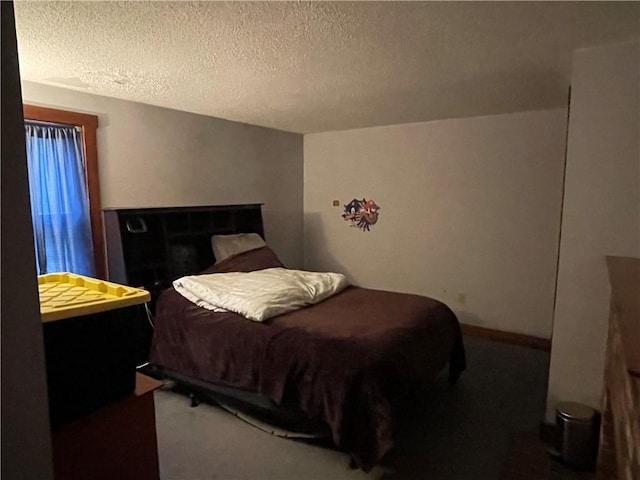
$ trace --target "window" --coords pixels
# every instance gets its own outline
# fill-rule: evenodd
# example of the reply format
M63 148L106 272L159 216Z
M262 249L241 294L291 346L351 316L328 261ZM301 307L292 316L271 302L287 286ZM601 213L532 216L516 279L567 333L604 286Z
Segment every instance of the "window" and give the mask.
M33 124L31 133L27 132L27 154L29 158L29 136L37 148L42 138L37 135L59 135L59 142L56 147L58 157L70 152L72 159L74 154L82 161L81 167L75 171L81 173L78 184L71 188L71 199L81 191L88 197L88 206L85 210L84 220L78 221L76 217L80 202L71 201L71 209L50 205L32 206L33 215L46 213L46 218L34 218L34 222L41 222L40 227L46 221L50 232L65 225L82 230L83 222L91 239L88 244L93 246L93 264L90 269L99 278L105 278L105 265L103 232L100 208L96 134L98 123L97 116L28 105L24 105L25 125ZM46 254L47 246L36 246L37 254ZM65 220L54 227L50 223L56 221L55 216ZM30 165L30 189L34 188L31 184L32 171ZM47 185L42 185L42 191L47 191ZM72 181L74 175L66 172ZM84 242L80 233L80 243ZM53 248L50 242L49 248ZM55 201L60 204L66 203Z

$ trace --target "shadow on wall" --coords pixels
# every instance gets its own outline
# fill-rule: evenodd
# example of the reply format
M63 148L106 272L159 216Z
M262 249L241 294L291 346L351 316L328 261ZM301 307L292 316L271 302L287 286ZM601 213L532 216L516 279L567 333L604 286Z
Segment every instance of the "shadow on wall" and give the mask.
M304 268L307 270L329 271L344 274L351 283L355 284L353 277L346 267L333 255L326 239L323 221L319 213L304 213L304 236L305 240L304 255ZM322 266L318 266L321 262Z

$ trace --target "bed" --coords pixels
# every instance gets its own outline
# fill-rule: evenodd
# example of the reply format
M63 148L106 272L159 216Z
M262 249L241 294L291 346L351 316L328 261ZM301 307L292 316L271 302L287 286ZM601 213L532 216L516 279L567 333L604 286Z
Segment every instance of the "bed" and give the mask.
M263 322L255 322L231 312L216 312L198 306L172 288L167 289L158 297L154 319L155 327L150 356L150 364L167 375L195 385L215 385L258 394L281 406L293 406L310 419L319 420L328 426L333 444L350 455L360 468L368 471L393 447L394 416L420 387L432 379L448 365L450 382L454 382L465 368L465 358L459 323L454 314L445 304L427 297L349 286L319 303L279 315ZM203 271L203 275L234 272L250 272L284 267L275 253L266 245L232 255Z

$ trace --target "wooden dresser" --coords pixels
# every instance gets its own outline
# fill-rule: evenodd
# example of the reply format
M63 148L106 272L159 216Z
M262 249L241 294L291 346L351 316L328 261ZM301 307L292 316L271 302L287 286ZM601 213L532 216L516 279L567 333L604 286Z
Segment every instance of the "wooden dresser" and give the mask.
M607 257L607 262L612 290L605 374L605 384L603 404L604 420L602 424L599 463L599 472L617 471L617 478L627 480L640 480L640 259L624 257Z

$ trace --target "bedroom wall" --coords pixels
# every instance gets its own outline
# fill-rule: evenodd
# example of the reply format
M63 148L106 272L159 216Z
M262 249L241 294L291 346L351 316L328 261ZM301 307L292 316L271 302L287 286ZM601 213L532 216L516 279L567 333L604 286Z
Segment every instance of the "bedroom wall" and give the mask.
M494 329L548 338L551 334L565 146L566 110L560 109L312 134L304 136L305 268L345 272L356 285L427 295L444 301L454 310L462 322ZM355 197L373 199L381 206L379 221L367 233L351 227L341 218L342 206ZM331 206L334 199L340 200L340 207Z
M571 110L568 139L567 164L556 308L554 323L548 394L547 421L553 421L555 405L560 401L567 400L582 402L596 408L600 407L603 382L604 362L608 324L610 291L605 255L640 256L640 162L639 131L640 48L638 42L612 46L579 50L575 52L573 61Z
M301 267L303 257L302 234L302 188L303 152L302 135L275 130L189 113L23 81L22 89L25 103L94 114L99 116L98 150L102 207L152 207L254 203L264 203L263 213L266 239L287 266Z

